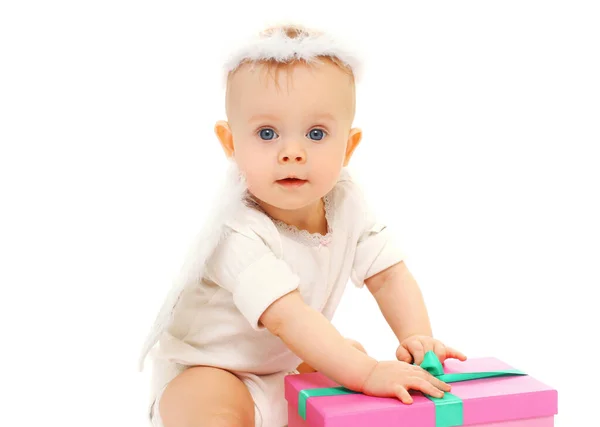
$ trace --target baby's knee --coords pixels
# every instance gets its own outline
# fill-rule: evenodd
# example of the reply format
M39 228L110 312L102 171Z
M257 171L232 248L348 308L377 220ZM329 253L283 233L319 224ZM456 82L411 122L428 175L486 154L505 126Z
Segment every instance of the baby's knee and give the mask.
M161 410L157 411L153 420L153 426L158 427L255 427L255 421L252 413L245 411L233 410L235 411L204 408L195 410L190 410L183 405L170 405L168 402Z
M227 413L220 413L222 414L215 413L217 414L212 414L203 422L202 427L206 426L207 427L254 427L254 420L249 417L243 417L239 414Z
M234 375L224 370L207 367L195 367L187 370L171 381L160 398L158 406L159 418L163 424L157 427L226 427L254 427L254 402L246 386Z
M254 423L252 420L243 418L236 414L225 414L227 413L219 414L214 413L212 414L203 416L201 420L193 419L180 420L176 421L169 417L162 420L162 424L158 427L254 427Z

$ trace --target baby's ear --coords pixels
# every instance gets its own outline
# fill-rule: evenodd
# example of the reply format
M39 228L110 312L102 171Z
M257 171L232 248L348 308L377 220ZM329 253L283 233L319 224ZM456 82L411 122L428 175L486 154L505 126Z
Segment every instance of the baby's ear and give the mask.
M215 125L214 130L227 157L229 158L233 157L234 151L234 147L232 133L228 123L225 121L218 121Z
M349 137L347 143L346 152L344 162L344 166L348 166L350 160L356 148L362 140L362 129L354 128L350 130Z

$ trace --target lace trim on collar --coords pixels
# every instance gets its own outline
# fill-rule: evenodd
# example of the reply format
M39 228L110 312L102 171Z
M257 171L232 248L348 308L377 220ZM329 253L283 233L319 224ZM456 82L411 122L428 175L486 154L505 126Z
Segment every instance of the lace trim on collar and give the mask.
M275 219L269 216L253 198L248 199L251 205L269 217L281 233L289 236L300 243L310 246L327 246L331 241L333 231L332 227L334 206L332 193L329 193L323 197L326 222L327 222L327 233L323 235L319 233L311 233L307 230L301 229L296 226L288 224L280 220Z

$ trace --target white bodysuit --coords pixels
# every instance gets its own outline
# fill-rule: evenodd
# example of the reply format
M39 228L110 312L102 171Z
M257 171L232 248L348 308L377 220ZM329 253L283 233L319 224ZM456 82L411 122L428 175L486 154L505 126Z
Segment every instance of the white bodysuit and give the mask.
M197 365L214 366L231 371L246 384L255 401L256 427L281 427L287 425L287 406L283 391L283 378L300 364L301 360L285 346L283 342L259 324L259 318L269 305L289 292L298 289L306 303L331 320L349 281L361 287L366 279L403 260L404 254L392 243L385 227L374 220L358 187L344 170L334 189L324 197L328 231L327 235L311 234L270 218L255 205L246 206L236 217L225 225L232 231L218 246L210 258L202 282L184 291L176 307L172 321L153 352L152 418L155 426L161 425L156 406L163 389L170 381L187 367Z

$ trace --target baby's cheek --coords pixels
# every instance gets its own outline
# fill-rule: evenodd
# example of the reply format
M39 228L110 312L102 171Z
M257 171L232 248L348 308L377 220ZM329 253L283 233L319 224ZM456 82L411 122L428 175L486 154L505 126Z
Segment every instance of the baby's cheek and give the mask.
M255 164L246 169L246 178L249 189L259 191L268 185L271 180L269 178L269 171L265 168L261 168L259 165Z
M343 161L337 153L327 153L328 155L323 156L318 159L317 164L313 165L313 171L317 174L321 181L328 183L336 180L343 166Z

